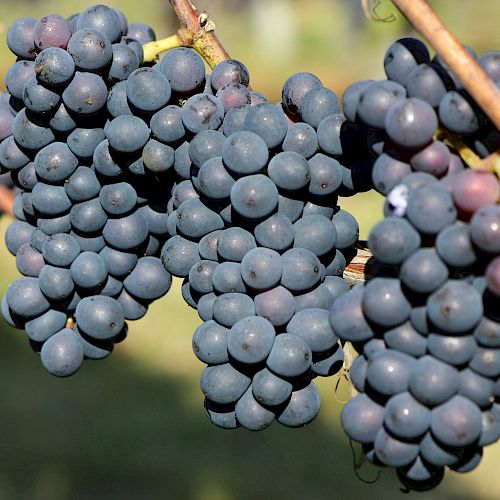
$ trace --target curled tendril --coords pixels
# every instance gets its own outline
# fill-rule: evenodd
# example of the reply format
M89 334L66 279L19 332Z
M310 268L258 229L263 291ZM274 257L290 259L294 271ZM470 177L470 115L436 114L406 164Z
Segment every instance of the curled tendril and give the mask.
M397 20L397 17L395 13L392 13L385 17L381 17L377 12L377 8L378 9L382 2L381 0L361 0L362 7L366 17L371 20L382 22L393 22Z
M356 456L356 452L351 438L349 438L349 443L351 450L353 458L353 466L354 472L357 478L362 482L366 484L374 484L380 479L382 472L381 470L378 470L375 479L371 480L363 478L359 472L365 463L367 459L362 451L359 460Z

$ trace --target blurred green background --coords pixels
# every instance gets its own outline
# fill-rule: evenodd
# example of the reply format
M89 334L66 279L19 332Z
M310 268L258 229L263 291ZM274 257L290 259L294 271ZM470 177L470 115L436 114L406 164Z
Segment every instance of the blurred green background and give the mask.
M103 362L87 362L73 378L60 380L47 374L27 345L24 333L0 324L0 500L147 499L235 500L243 499L304 500L382 498L404 498L391 470L383 470L376 484L366 484L355 476L350 446L337 423L342 401L347 397L344 381L335 394L336 379L317 381L322 394L322 410L315 422L302 429L287 429L277 424L262 433L217 430L205 417L198 382L203 367L191 352L191 335L201 320L181 299L178 280L167 297L152 305L146 318L130 324L128 340L117 346L112 356ZM397 37L415 34L400 15L395 23L378 23L365 19L358 0L195 0L200 10L207 10L217 25L217 33L230 54L249 66L252 87L278 102L283 81L295 71L309 70L340 95L348 84L360 78L383 78L383 55L388 45ZM478 53L495 48L498 38L499 0L462 0L458 2L430 1L463 43L471 45ZM466 476L449 472L439 489L418 496L424 499L499 499L500 483L500 446L487 448L481 466ZM28 15L37 18L52 12L67 16L90 5L89 1L19 0L0 0L0 83L14 58L4 43L7 27L16 18ZM118 0L106 2L124 11L130 20L152 24L159 38L174 33L177 24L167 0ZM371 225L381 217L381 197L370 193L340 202L360 220L362 238L366 236ZM0 252L0 293L18 276L13 258L2 245ZM365 464L359 475L368 482L377 478L378 469ZM382 18L396 10L388 0L379 7ZM10 220L2 216L0 225L2 236Z

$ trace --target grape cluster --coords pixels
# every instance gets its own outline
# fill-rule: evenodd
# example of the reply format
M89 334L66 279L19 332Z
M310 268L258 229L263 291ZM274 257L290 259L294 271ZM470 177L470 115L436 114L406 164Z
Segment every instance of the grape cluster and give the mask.
M174 188L169 225L170 238L163 247L161 256L168 273L185 278L183 293L185 300L196 309L204 322L193 335L193 348L197 357L208 365L200 378L207 412L213 423L224 428L244 427L253 430L265 429L276 419L285 426L301 426L312 420L319 411L319 397L312 378L336 374L343 365L343 352L329 324L329 311L334 298L349 290L341 276L358 238L358 225L352 216L337 205L338 194L355 192L349 166L356 158L343 152L340 134L345 117L339 113L337 97L312 74L301 73L291 76L284 85L282 104L270 103L248 91L249 73L242 63L233 60L220 63L211 74L214 107L206 129L198 132L186 148L191 167L185 170L185 179ZM213 120L219 109L224 109L219 120Z
M408 489L427 490L441 482L446 466L458 472L468 472L480 463L483 447L500 439L500 257L500 183L494 174L484 171L466 169L454 150L434 138L437 127L475 142L485 134L492 138L492 127L472 103L452 74L437 60L430 62L427 50L419 40L403 39L393 44L386 53L385 64L388 80L381 82L357 82L344 93L344 110L349 106L352 119L372 131L374 153L379 155L372 171L375 188L387 196L384 210L386 218L372 228L368 243L376 261L374 278L338 298L331 309L331 323L336 336L345 341L350 341L359 353L350 370L351 381L360 394L346 404L341 417L342 426L349 437L363 444L364 454L373 463L397 468L398 477ZM488 54L478 59L483 64L492 58Z
M15 220L6 231L6 245L16 258L16 266L23 276L12 284L2 299L2 314L10 325L25 329L32 348L40 354L43 366L55 376L68 376L78 370L84 359L102 359L110 354L114 345L126 336L126 320L138 319L145 314L149 303L165 294L170 289L171 277L159 259L160 249L167 237L167 205L173 180L174 148L151 137L150 122L155 112L167 109L172 93L169 70L158 71L144 65L142 43L155 39L151 29L141 24L129 24L120 11L101 5L96 5L68 19L51 13L37 21L30 18L18 19L9 29L6 42L18 58L6 75L7 93L2 93L0 108L0 170L11 177L19 191L14 203Z

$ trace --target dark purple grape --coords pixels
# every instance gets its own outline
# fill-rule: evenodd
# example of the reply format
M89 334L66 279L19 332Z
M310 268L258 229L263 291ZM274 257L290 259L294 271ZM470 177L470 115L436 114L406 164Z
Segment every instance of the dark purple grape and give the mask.
M320 80L313 74L305 72L299 72L301 73L296 73L287 79L283 87L282 94L282 101L284 109L291 115L300 115L301 111L301 103L305 95L313 89L320 89L323 87Z
M229 59L221 62L214 67L210 78L212 87L214 92L218 92L223 86L233 83L240 84L247 87L249 83L249 74L247 69L244 64L236 60Z
M28 17L24 17L15 20L9 27L7 34L7 44L10 50L17 56L23 59L35 59L35 48L33 34L34 27L37 21L35 19Z

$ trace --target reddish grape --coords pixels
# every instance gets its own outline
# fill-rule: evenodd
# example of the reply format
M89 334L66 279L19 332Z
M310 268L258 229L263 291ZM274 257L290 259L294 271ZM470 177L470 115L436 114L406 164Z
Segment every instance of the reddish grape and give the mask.
M35 24L33 31L33 36L35 45L38 51L42 50L49 47L59 47L65 49L72 34L70 23L62 16L55 14L50 14L43 17Z
M500 184L495 175L489 172L469 169L462 172L453 177L452 188L453 200L459 211L468 216L483 206L496 203L500 196Z
M487 267L485 275L488 289L494 294L500 297L500 255L491 261Z

